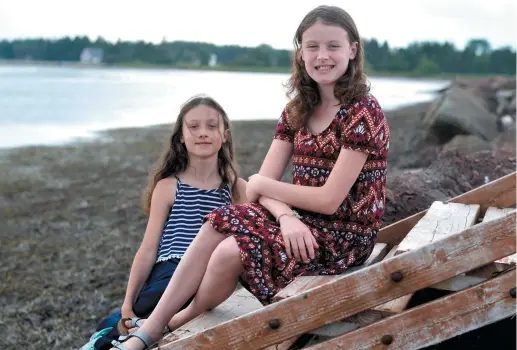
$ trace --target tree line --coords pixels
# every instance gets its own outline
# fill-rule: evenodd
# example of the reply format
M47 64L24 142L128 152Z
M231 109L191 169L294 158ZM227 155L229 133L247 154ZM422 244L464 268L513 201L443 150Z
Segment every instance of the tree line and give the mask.
M83 49L90 47L101 48L103 52L103 62L107 64L140 64L195 67L208 67L212 59L217 57L217 65L228 68L235 67L266 70L271 69L287 71L291 66L292 51L288 50L275 49L265 44L254 47L244 47L235 45L219 46L210 43L178 41L168 42L164 40L157 44L141 41L133 42L125 41L109 42L101 38L90 40L87 36L55 39L24 39L0 41L0 59L11 60L27 60L69 62L78 61ZM375 39L366 39L363 44L366 58L365 64L367 72L386 73L406 73L418 75L455 74L497 74L514 75L516 71L516 53L513 47L492 48L486 39L473 39L468 42L462 51L449 42L414 42L403 48L391 48L387 42L380 42Z

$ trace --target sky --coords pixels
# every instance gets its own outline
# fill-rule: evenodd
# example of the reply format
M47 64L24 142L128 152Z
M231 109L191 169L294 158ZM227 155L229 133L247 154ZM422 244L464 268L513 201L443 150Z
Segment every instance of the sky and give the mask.
M315 7L322 4L341 6L351 14L363 38L387 41L391 47L404 47L414 41L449 41L461 50L470 38L486 38L494 48L505 46L517 47L516 0L355 0L327 2L308 0L259 0L255 1L215 0L147 0L143 1L101 0L74 1L66 0L0 0L0 39L9 39L34 37L55 38L67 36L86 35L92 39L102 36L106 40L114 42L118 39L131 41L142 40L157 43L164 38L168 41L180 40L205 42L221 45L255 46L266 43L277 49L292 49L292 41L295 30L305 14Z

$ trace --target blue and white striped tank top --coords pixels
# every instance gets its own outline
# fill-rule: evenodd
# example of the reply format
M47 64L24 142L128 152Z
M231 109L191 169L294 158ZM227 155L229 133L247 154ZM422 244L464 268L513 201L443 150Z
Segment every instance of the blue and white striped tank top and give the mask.
M204 216L208 214L216 208L231 204L231 196L228 183L222 189L215 189L207 190L197 188L185 183L178 179L176 189L176 197L173 205L169 213L168 219L164 226L158 252L157 262L164 261L173 258L181 258L199 231L202 225Z

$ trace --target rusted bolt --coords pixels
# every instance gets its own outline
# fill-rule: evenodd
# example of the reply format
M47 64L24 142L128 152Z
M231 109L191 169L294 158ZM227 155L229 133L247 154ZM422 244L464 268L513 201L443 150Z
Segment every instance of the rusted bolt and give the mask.
M393 337L390 335L383 335L381 339L382 344L386 345L390 345L393 341Z
M516 288L514 287L510 289L509 293L511 297L516 298Z
M281 324L279 319L273 319L268 322L270 328L275 330L279 328Z
M391 278L393 282L399 282L403 279L403 275L400 271L396 271L391 274Z

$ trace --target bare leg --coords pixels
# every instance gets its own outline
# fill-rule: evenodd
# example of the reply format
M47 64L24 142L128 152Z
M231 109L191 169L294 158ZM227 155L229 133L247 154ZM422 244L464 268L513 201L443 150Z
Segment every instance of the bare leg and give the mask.
M199 287L206 270L210 258L215 249L226 237L214 230L210 224L206 222L189 247L181 260L166 289L154 310L140 329L153 339L161 339L163 328L173 316L187 301L191 297L195 294ZM132 338L123 344L129 349L142 349L143 345L141 341L134 338Z
M173 316L169 324L169 328L173 330L185 324L207 310L215 307L227 299L234 291L238 282L238 278L243 271L239 248L234 237L230 236L218 245L211 257L205 274L193 300L188 307Z

